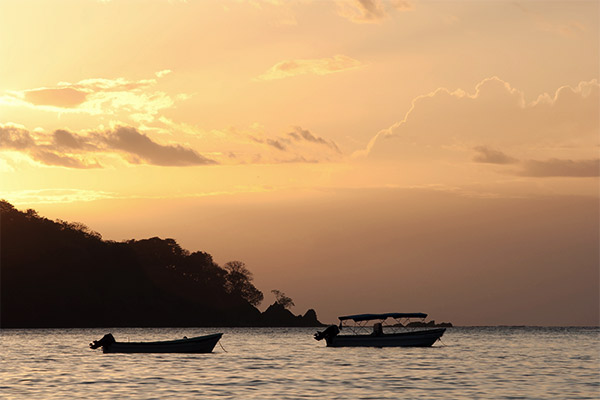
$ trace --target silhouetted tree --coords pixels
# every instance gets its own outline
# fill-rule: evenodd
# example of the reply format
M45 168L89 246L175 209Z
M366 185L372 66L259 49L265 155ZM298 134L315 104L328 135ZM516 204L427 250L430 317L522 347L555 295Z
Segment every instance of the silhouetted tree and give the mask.
M185 257L189 255L189 251L182 249L174 239L169 238L165 239L161 239L157 237L152 237L154 238L139 240L130 240L126 242L136 253L143 264L154 268L161 268L175 269L175 265Z
M263 293L252 284L253 276L251 272L246 268L244 263L240 261L233 261L226 263L224 267L227 272L226 278L226 288L229 293L238 295L240 296L251 304L255 306L260 304L264 298Z
M286 296L285 293L282 292L278 290L271 290L271 294L272 292L274 294L276 298L276 302L285 308L288 309L295 305L293 301L290 297Z
M55 222L61 225L63 230L71 230L77 232L79 232L85 236L90 238L94 238L99 240L102 238L101 234L97 232L90 229L89 227L82 223L76 222L69 222L58 219ZM29 209L27 212L29 216L33 216L38 217L37 211Z
M226 282L226 278L227 272L213 261L212 256L207 253L198 251L190 254L181 260L176 266L176 270L181 273L184 277L188 278L202 286L202 290L211 289L219 289L224 290Z

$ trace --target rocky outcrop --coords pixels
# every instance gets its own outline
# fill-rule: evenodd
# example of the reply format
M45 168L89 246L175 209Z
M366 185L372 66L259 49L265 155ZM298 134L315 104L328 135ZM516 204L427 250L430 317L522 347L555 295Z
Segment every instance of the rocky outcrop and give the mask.
M279 327L319 327L324 326L317 318L316 312L312 309L310 309L303 315L295 315L290 311L277 302L276 302L271 305L261 314L260 321L260 326Z

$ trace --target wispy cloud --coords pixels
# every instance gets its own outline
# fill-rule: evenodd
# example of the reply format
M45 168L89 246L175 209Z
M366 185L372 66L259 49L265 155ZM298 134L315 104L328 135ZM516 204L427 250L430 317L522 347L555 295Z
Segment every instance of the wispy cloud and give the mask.
M345 55L336 55L330 58L312 59L298 59L282 61L276 64L263 74L256 79L258 80L274 80L309 74L318 75L325 75L359 68L363 66L361 62Z
M18 204L52 204L57 203L61 204L68 203L86 201L93 201L103 199L109 199L118 197L115 193L100 191L60 188L54 189L28 190L19 191L0 192L1 198L8 199L11 203Z
M475 149L479 154L474 157L474 161L482 163L486 163L503 165L510 164L517 164L521 167L518 171L512 170L508 172L516 175L530 177L596 177L600 176L600 159L586 159L580 160L562 159L554 158L542 161L540 160L531 160L519 161L518 159L511 157L500 151L488 148L484 146L478 146Z
M339 15L355 23L378 23L390 16L393 11L406 11L414 9L411 1L397 0L336 0L338 16Z
M478 146L474 148L478 153L473 160L480 163L503 164L509 164L517 162L518 160L514 158L509 156L502 152L497 150L491 149L485 146Z
M600 159L579 160L561 159L550 159L545 161L531 160L524 162L524 168L519 174L523 176L538 177L596 177L600 176Z
M306 141L322 145L328 147L336 152L342 154L335 142L331 140L327 140L320 137L314 136L311 132L300 127L295 127L293 131L288 133L288 136L292 137L296 142L302 141Z
M168 69L164 69L166 70L162 70L155 73L156 76L160 78L167 75L171 73L172 71Z
M285 134L274 137L265 137L264 135L252 134L248 136L253 143L259 144L266 148L276 150L275 153L267 154L259 150L260 156L252 162L289 163L313 163L333 161L339 159L342 153L336 143L332 140L328 140L313 134L308 130L296 125L293 130Z

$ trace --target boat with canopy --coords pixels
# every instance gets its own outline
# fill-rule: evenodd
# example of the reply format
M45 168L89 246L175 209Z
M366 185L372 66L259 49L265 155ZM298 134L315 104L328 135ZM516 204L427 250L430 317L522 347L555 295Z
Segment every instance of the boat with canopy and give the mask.
M339 326L332 325L321 332L317 332L314 336L316 340L325 339L328 347L431 347L444 333L446 328L415 329L408 326L411 319L419 319L423 321L428 315L424 313L384 313L382 314L360 314L343 316L339 317L340 322ZM350 331L348 334L340 334L340 330ZM388 319L395 321L391 324L385 324ZM370 321L377 321L370 327Z

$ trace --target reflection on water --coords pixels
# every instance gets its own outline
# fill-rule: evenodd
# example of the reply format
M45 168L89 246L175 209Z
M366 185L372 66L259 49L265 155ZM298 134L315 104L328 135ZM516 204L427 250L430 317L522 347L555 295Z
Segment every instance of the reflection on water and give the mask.
M431 348L328 348L312 339L314 328L177 328L17 330L1 330L0 394L4 398L50 399L79 398L108 399L122 398L143 399L236 398L285 399L318 398L386 399L407 398L436 399L460 398L535 399L600 399L600 330L595 328L453 328L447 330L440 343ZM164 340L223 332L222 347L217 345L213 354L107 354L88 348L88 343L111 331L118 341Z

